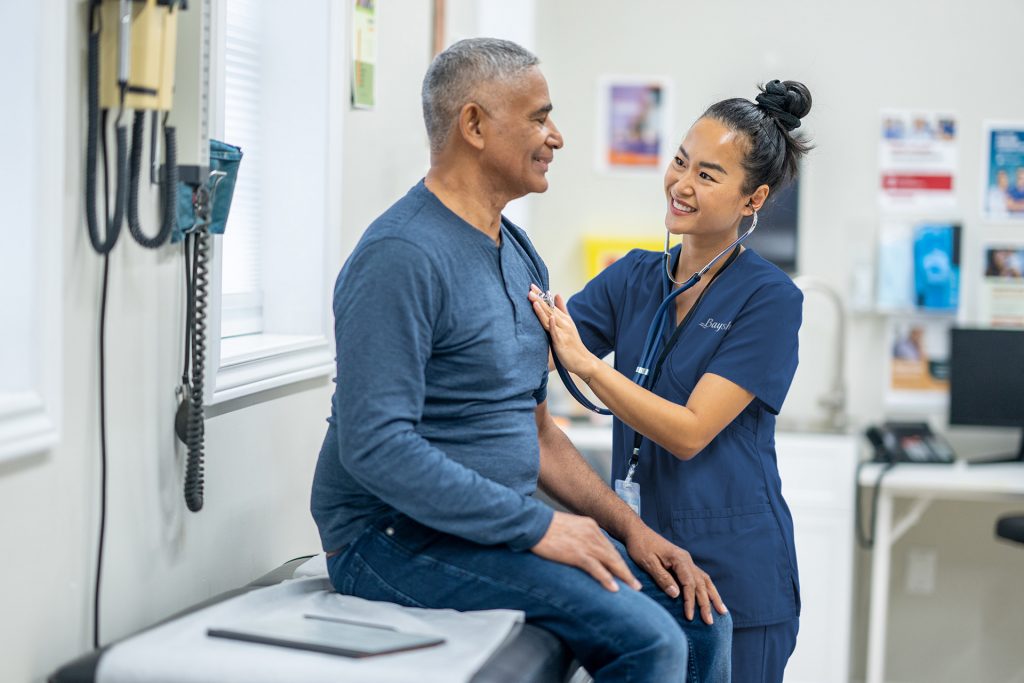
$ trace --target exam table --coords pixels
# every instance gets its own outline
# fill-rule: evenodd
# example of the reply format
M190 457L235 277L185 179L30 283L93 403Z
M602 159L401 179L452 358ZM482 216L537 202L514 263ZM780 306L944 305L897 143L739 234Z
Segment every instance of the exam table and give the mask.
M569 677L574 667L570 653L555 636L544 630L529 624L522 624L472 678L471 683L562 683ZM243 587L229 591L193 606L160 623L165 623L192 613L198 610L259 588L275 585L292 577L295 570L310 558L305 557L292 560ZM87 653L60 668L48 679L49 683L94 683L97 669L107 647Z

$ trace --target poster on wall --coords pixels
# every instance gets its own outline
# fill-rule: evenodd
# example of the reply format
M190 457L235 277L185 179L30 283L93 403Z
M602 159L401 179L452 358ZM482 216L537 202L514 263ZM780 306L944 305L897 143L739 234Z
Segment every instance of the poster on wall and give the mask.
M376 90L375 70L377 59L376 13L376 0L355 0L353 18L351 90L351 100L353 109L374 109Z
M931 211L954 208L957 164L957 130L955 117L945 113L902 110L882 110L881 117L879 157L880 161L880 180L879 203L882 211L909 212Z
M949 377L949 330L954 321L944 318L911 317L902 319L894 318L889 321L887 404L922 407L943 403L948 395Z
M982 214L987 220L995 222L1024 222L1024 123L1004 123L986 122L984 128L985 146L982 209Z
M668 127L671 121L670 100L670 82L667 78L603 77L598 83L597 170L605 172L644 172L661 173L674 148Z
M621 236L589 236L584 238L584 253L587 281L593 278L603 270L633 249L643 249L653 251L661 251L664 247L664 241L658 238Z
M1011 327L1024 328L1024 245L991 245L985 248L984 259L984 279L982 287L982 296L979 308L979 317L981 321L993 327Z

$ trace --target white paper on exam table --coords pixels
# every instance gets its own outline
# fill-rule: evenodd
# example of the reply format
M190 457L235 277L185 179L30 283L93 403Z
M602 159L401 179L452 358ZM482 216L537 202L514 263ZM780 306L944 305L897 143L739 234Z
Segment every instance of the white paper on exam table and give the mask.
M267 683L298 679L306 683L335 683L339 680L359 680L368 683L406 683L410 680L426 683L468 682L524 618L522 612L507 610L468 612L409 608L340 595L331 589L323 556L315 557L295 571L300 577L273 586L258 589L166 623L112 646L100 659L95 683ZM443 637L446 643L434 647L362 659L350 659L333 655L207 637L206 630L215 624L234 623L270 615L317 614L377 624L407 632Z

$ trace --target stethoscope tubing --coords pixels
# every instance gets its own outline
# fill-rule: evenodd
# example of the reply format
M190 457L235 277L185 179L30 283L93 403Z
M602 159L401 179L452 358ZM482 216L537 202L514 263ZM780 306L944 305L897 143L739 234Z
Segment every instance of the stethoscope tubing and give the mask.
M701 279L721 258L744 242L754 231L757 226L756 212L750 228L719 253L703 267L666 296L657 309L648 330L639 364L635 370L632 381L642 388L646 388L651 378L651 369L658 355L661 337L660 333L666 323L670 309L676 298L698 283ZM548 333L552 359L559 377L571 395L585 408L599 415L611 416L612 412L593 403L579 390L567 369L561 363ZM666 241L665 259L670 258ZM666 270L666 280L669 278Z

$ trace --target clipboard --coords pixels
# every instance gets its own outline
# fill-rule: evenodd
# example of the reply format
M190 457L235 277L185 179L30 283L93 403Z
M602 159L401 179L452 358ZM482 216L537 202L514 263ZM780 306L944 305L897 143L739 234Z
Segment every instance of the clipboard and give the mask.
M272 616L224 627L212 627L207 630L208 636L343 656L353 658L362 658L419 649L443 644L446 639L435 636L402 632L390 627L322 615L304 615Z

